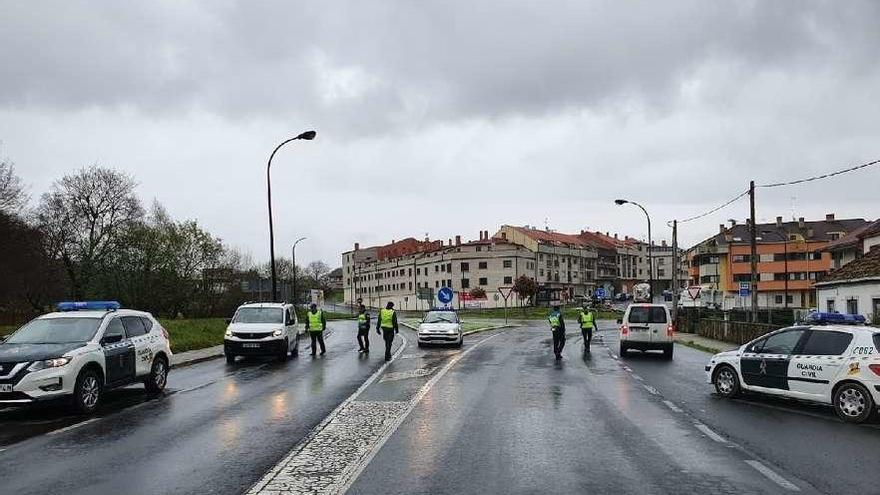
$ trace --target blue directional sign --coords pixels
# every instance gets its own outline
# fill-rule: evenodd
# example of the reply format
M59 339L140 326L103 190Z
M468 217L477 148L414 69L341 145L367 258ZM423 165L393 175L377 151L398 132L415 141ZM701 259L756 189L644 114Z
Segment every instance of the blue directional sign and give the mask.
M750 295L750 283L748 282L742 282L740 283L739 292L739 296L742 297L749 297Z
M437 297L440 302L444 304L449 304L453 300L454 294L452 289L445 287L438 290Z
M606 295L606 290L602 287L600 287L596 289L594 293L595 297L599 298L600 299L605 299Z

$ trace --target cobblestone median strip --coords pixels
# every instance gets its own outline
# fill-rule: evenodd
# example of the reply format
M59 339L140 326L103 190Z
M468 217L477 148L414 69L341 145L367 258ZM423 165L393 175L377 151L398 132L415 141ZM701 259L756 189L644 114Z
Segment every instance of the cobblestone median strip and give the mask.
M340 485L371 451L374 446L394 424L399 415L407 408L409 402L375 401L356 401L349 402L320 432L298 450L294 451L269 478L257 485L248 493L255 494L325 494L337 493Z

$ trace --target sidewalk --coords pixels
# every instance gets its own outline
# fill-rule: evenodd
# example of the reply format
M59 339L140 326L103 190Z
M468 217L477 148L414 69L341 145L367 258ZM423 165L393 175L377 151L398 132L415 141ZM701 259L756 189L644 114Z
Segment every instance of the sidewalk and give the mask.
M739 347L739 345L716 340L703 337L697 334L685 333L680 333L676 332L674 338L677 343L712 353L717 353L735 349Z
M174 354L172 355L171 364L171 368L189 365L208 360L221 357L224 355L223 351L224 347L223 344L211 347Z

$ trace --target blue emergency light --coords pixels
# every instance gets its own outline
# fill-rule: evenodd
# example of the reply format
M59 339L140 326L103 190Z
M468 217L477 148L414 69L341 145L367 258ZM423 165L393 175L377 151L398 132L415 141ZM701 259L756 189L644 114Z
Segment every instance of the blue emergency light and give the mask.
M804 322L808 323L824 325L830 324L849 325L864 325L866 321L864 315L852 314L843 314L835 312L819 312L815 311L810 313L804 318Z
M59 302L56 308L60 311L93 310L99 310L112 311L120 309L121 306L119 302L115 301L75 301L71 302Z

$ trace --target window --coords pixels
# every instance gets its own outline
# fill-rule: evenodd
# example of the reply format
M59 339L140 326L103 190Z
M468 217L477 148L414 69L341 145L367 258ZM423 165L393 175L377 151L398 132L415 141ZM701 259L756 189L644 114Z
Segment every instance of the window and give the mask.
M781 295L776 295L775 298L775 304L783 304L783 296Z
M545 270L541 269L539 271L539 276L544 276L544 271Z
M736 282L750 282L751 280L751 275L749 274L734 274L733 277L733 281Z
M140 318L135 316L124 316L121 317L123 325L125 329L127 337L131 338L143 335L147 332Z
M482 270L487 269L487 262L479 262L478 267L478 268Z
M741 263L750 262L750 255L733 255L732 258L732 262L737 263Z
M408 270L408 276L412 276L412 268L411 268L409 269Z
M447 287L451 288L453 287L452 282L452 280L451 279L447 279Z
M113 318L109 323L107 328L104 334L104 338L108 337L112 337L119 336L121 340L125 338L125 332L123 324L120 318Z
M831 313L835 312L835 300L831 299L830 299L826 301L827 312Z
M439 281L435 281L435 288L439 288L440 284L439 286Z
M442 272L446 272L446 266L445 264L440 266L440 271Z
M483 277L484 278L479 278L479 285L484 286L488 285L488 283L487 278Z
M849 299L846 301L846 305L847 313L850 314L858 314L858 300L856 299Z
M452 263L447 263L446 267L446 271L450 273L452 272Z
M460 268L461 272L468 272L469 270L469 263L465 262L463 262L460 264Z
M835 331L817 330L813 330L808 337L800 353L804 355L841 355L848 347L854 336L848 333Z
M512 277L510 276L506 276L505 275L503 284L512 284Z
M461 279L461 287L462 289L466 289L470 288L469 279L465 278L463 279Z
M665 276L665 270L663 269L659 269L657 270L657 274L660 278L661 277Z
M439 265L435 265L435 273L439 272Z
M144 317L140 317L145 329L146 333L148 333L152 330L153 326L153 322L151 319Z
M480 252L482 251L482 247L480 246L476 246L476 252Z
M628 322L632 324L661 323L667 323L666 310L664 307L654 306L631 306Z
M804 333L804 330L792 330L781 332L770 336L763 340L756 342L750 349L751 352L763 354L777 354L786 355L791 354Z
M441 285L442 287L446 287L446 280L441 280Z
M503 268L512 268L512 260L504 260L503 263Z

